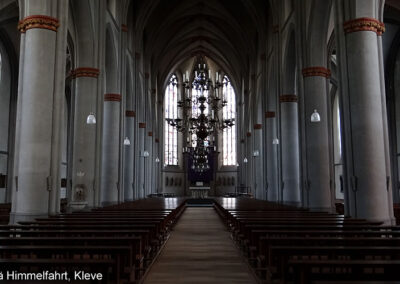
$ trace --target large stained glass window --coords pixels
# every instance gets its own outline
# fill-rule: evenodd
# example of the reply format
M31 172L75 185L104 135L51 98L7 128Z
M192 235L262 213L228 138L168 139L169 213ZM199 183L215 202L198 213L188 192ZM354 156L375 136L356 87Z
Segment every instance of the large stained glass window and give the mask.
M236 124L230 128L223 130L223 151L222 149L223 155L223 165L227 166L231 166L236 165L237 161L236 154ZM223 99L227 101L227 106L223 108L223 119L235 119L236 113L236 103L235 92L228 77L224 75L223 84Z
M164 135L164 163L167 165L178 165L178 133L176 129L170 125L165 120ZM165 118L176 119L178 116L178 112L177 103L178 99L177 86L177 79L176 75L172 75L170 79L169 83L166 89L164 104L165 114Z

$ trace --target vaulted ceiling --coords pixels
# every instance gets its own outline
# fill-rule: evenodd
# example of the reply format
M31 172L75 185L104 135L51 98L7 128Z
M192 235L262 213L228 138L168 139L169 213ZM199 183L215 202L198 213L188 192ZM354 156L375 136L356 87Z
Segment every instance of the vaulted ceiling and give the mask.
M136 31L142 31L143 47L146 56L151 62L151 69L156 71L160 80L164 80L171 72L192 57L200 54L208 57L237 80L249 72L250 60L256 56L259 45L264 39L266 27L267 1L257 0L168 0L134 0L129 11L132 15Z

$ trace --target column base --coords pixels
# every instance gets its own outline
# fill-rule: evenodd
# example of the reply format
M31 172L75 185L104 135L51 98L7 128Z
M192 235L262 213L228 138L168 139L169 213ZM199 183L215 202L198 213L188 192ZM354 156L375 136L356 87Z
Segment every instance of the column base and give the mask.
M302 203L299 201L283 201L282 204L296 207L302 207Z
M21 213L11 212L10 215L10 220L9 224L18 224L18 222L23 221L33 221L37 218L46 218L48 217L48 213Z
M101 203L101 207L111 206L113 205L120 204L116 201L104 201L102 202Z
M334 213L336 212L335 208L329 207L309 207L308 209L311 211L320 211L325 212Z

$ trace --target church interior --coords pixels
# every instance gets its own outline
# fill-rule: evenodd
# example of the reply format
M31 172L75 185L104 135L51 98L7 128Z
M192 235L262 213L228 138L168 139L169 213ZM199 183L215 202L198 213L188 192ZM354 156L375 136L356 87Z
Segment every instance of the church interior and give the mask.
M305 283L399 283L400 253L400 85L400 0L14 0L0 0L0 279L17 283Z

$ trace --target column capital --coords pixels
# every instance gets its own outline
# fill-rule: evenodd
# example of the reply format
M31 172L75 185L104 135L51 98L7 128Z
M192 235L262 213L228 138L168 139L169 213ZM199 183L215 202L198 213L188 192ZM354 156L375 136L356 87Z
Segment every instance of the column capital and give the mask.
M267 111L269 112L265 112L265 118L274 118L276 116L275 112L271 111Z
M121 100L121 95L119 94L105 94L104 97L104 101L120 102Z
M279 102L282 103L286 103L290 102L293 103L297 103L298 101L298 96L293 94L284 94L286 95L281 95L279 98ZM275 113L274 114L275 116Z
M33 15L26 17L22 20L19 21L18 25L18 29L21 33L25 33L27 30L36 28L41 29L46 29L57 32L57 30L60 24L59 25L59 20L53 17L48 16L44 15Z
M318 76L328 78L331 76L331 71L328 69L324 67L318 66L314 66L316 67L309 67L302 69L303 78L304 77L313 77Z
M121 27L121 31L124 32L128 32L128 26L126 24L122 24Z
M253 130L261 130L262 128L262 124L254 124L253 128L255 129Z
M251 132L247 132L246 135L247 137L251 137Z
M139 123L139 128L146 128L146 123L140 122Z
M153 136L153 132L148 132L148 136L151 137Z
M126 114L125 112L126 117L135 117L136 115L135 111L131 110L126 110Z
M70 72L69 77L71 77L73 79L80 77L85 77L98 78L100 72L99 69L95 68L87 67L80 67L75 69Z
M384 23L374 18L370 18L364 17L363 18L359 18L350 20L343 23L343 26L345 34L362 31L370 31L374 32L379 36L381 36L385 31L385 27Z

